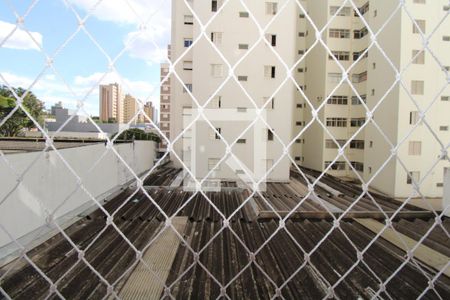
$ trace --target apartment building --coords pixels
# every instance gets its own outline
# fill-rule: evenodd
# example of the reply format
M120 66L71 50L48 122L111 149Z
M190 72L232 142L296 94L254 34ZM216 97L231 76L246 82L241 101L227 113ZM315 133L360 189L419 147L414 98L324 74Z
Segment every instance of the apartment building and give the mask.
M108 122L113 120L116 122L123 123L124 119L123 106L123 99L124 99L121 86L117 83L112 83L114 84L102 85L99 86L99 100L100 120L103 122Z
M166 63L162 63L161 66L160 78L161 82L160 99L160 109L159 111L160 115L159 119L160 125L160 129L167 138L170 139L171 118L171 114L170 110L171 106L171 78L166 78L169 73L170 64ZM167 141L163 139L160 144L160 148L163 150L167 149ZM171 47L169 44L168 49L168 58L171 59Z
M398 1L380 1L354 0L358 10L341 0L313 0L299 1L318 29L327 26L321 37L327 48L317 42L315 29L295 1L290 1L282 11L286 1L257 1L246 4L262 27L272 21L264 36L278 56L265 44L257 42L260 35L249 14L238 1L230 1L222 9L222 1L188 1L203 23L218 14L208 27L205 35L198 39L201 30L183 1L173 1L172 36L173 62L179 59L176 70L181 79L172 77L172 120L171 136L176 137L183 129L183 118L194 113L188 110L196 107L191 95L202 104L210 100L208 108L236 110L236 114L252 107L248 95L261 107L266 103L265 110L272 130L267 131L268 145L266 163L270 167L282 152L282 147L275 141L273 133L279 134L283 142L294 139L289 153L297 164L318 170L325 170L334 175L352 180L360 178L378 190L395 197L407 197L411 195L414 182L420 182L420 192L427 197L442 197L443 168L449 166L449 160L439 159L450 138L449 128L450 94L448 80L450 41L450 21L446 20L436 29L450 7L447 0L405 0L406 10L397 10ZM225 153L220 146L220 136L206 128L196 140L202 151L195 165L203 165L201 175L211 168ZM192 156L192 148L183 148L186 140L193 139L192 132L187 131L173 147L180 157ZM225 140L245 126L213 123ZM269 179L280 180L287 178L290 161L286 160L273 171ZM229 72L227 63L223 61L222 56L233 66L239 61L234 71L240 84L229 82L223 85ZM295 66L294 82L284 80L287 72L279 58L288 66ZM422 34L427 35L434 32L428 42L432 51L423 51L424 40ZM243 143L238 146L248 153L254 153L254 149ZM226 178L233 175L222 170L216 176ZM421 121L419 110L426 110L425 119L427 124ZM309 125L315 112L322 124L316 122ZM243 153L243 161L250 164L251 158ZM373 44L370 29L376 35L377 44ZM353 83L340 83L344 75ZM248 144L252 144L251 138L247 136L242 139ZM401 82L397 80L397 70L401 75ZM376 108L373 115L366 113Z
M124 115L123 117L124 123L129 123L131 120L133 124L136 124L139 120L139 118L134 118L136 114L138 111L138 104L135 98L129 94L126 94L123 101L123 111Z
M395 12L398 5L397 1L353 1L358 5L359 14L350 6L340 7L343 1L322 1L308 2L308 14L319 28L330 22L322 37L332 54L323 47L315 47L305 59L307 71L305 79L306 95L316 109L325 102L318 115L326 129L316 123L306 130L300 164L320 171L328 168L330 174L354 179L360 177L372 187L394 197L410 197L414 181L420 182L420 192L427 197L442 197L443 168L450 165L448 160L439 160L443 146L448 144L450 137L448 129L450 105L449 101L448 74L444 71L450 62L447 54L450 50L450 24L447 20L438 28L428 42L434 54L423 50L423 39L421 33L427 35L435 29L448 11L448 1L406 0L406 8L413 17L415 25L404 9ZM436 98L436 101L425 114L427 125L420 121L419 108L424 111ZM371 35L365 23L376 33L383 28L377 36L378 47L373 45ZM311 110L307 105L303 114L306 124L312 119ZM373 116L376 125L368 120L367 109L372 110L377 107ZM339 152L339 146L347 145L343 151L348 162L342 155L333 163ZM343 74L347 75L353 86L346 83L339 85ZM315 42L315 35L306 37L307 48ZM395 69L402 73L402 83L396 82L397 77ZM403 143L396 149L392 158L393 146ZM344 74L336 60L346 69ZM306 30L314 30L308 23ZM439 65L433 55L444 65ZM335 136L336 142L329 135ZM414 132L409 134L416 125ZM427 171L434 166L433 171Z
M277 2L251 1L247 3L249 9L264 24L272 22L265 37L266 41L258 41L259 33L248 12L239 1L232 0L222 7L222 1L188 1L199 18L204 22L214 16L216 17L206 30L206 38L202 36L201 28L186 5L183 1L172 1L172 62L178 61L175 68L180 80L175 76L171 76L171 135L172 141L181 134L173 146L176 153L198 178L202 178L214 169L213 178L228 179L251 173L257 178L266 170L271 170L268 180L281 181L288 180L290 162L288 158L279 159L283 153L282 143L288 144L292 137L292 123L294 119L294 95L297 89L292 81L282 85L286 75L286 70L277 56L281 56L287 65L293 65L297 57L295 33L297 25L298 11L295 2L291 2L282 13L282 18L273 19L279 7ZM200 106L207 104L205 113L208 117L210 124L201 119L187 129L187 125L198 115L196 100ZM266 122L258 121L258 128L245 131L256 115L256 108L262 109L261 115ZM229 144L235 143L231 150L235 157L228 155L226 146L222 138ZM235 69L235 79L229 77L229 62ZM181 162L172 155L172 160L181 167ZM226 161L219 163L224 156Z
M138 121L140 123L150 123L148 119L149 118L153 121L155 122L155 118L154 113L155 115L155 109L152 103L153 102L148 102L144 104L143 110L145 114L139 114Z

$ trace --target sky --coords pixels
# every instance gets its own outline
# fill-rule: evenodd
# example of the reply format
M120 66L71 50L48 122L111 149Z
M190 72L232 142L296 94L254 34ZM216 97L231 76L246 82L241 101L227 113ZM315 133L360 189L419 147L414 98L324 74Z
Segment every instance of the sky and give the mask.
M31 86L31 90L48 108L55 103L61 101L64 107L75 109L79 101L84 101L84 107L88 114L95 116L99 115L98 85L119 82L126 92L144 101L151 101L159 108L160 63L167 60L167 45L170 41L170 0L104 0L97 5L98 0L0 0L0 84L5 84L4 80L13 87L22 87L27 89ZM114 61L115 70L110 68L110 61ZM78 24L88 16L82 27ZM51 57L50 64L47 57Z

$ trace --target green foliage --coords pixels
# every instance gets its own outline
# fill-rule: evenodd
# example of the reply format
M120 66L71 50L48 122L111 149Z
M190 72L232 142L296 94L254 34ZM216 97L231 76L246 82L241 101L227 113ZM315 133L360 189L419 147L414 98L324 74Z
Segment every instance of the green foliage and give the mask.
M131 128L121 133L116 140L149 140L154 141L158 143L162 140L160 138L157 134L153 133L147 133L143 130L136 128ZM117 133L113 135L113 137L117 135Z
M0 128L0 135L10 137L15 136L25 128L35 128L36 126L20 107L8 119ZM23 100L23 105L28 113L40 124L43 124L44 112L44 103L37 98L32 92L29 92ZM0 122L13 111L16 106L16 100L12 92L6 86L0 86ZM20 97L25 94L26 91L22 88L15 88L14 91Z

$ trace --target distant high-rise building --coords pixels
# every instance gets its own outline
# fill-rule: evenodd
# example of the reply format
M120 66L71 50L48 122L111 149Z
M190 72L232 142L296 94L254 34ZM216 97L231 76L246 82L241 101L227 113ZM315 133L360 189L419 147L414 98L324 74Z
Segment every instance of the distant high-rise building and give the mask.
M58 110L63 108L62 103L61 101L60 101L56 103L52 106L51 107L50 112L52 116L55 116Z
M104 85L100 85L99 90L99 94L100 120L103 122L108 122L114 120L119 123L124 123L123 103L123 99L122 90L118 83L114 83L112 84Z
M170 113L171 97L171 87L170 80L171 82L170 76L167 80L163 82L169 72L169 64L164 62L161 66L161 79L160 104L160 116L159 120L160 124L160 128L164 135L170 140L171 117ZM167 143L163 138L160 146L163 150L167 148ZM170 60L171 54L171 47L169 44L168 49L168 57Z
M150 120L147 118L150 118L153 122L154 120L154 108L152 102L147 102L144 106L143 111L144 109L145 116L144 114L140 114L139 117L139 123L150 123Z
M138 111L138 106L136 98L135 98L129 94L126 94L124 98L123 105L123 115L124 123L128 123L129 122L134 118ZM135 118L133 122L131 123L135 124L139 122L139 118Z

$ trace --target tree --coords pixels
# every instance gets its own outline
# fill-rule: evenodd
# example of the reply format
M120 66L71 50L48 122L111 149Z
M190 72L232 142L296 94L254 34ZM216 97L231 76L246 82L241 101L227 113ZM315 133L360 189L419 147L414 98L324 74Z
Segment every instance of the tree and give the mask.
M148 133L143 130L136 128L133 128L126 130L119 135L116 140L149 140L154 141L158 143L161 141L160 137L156 134L152 132ZM117 133L112 136L112 137L116 137Z
M25 128L35 128L36 126L34 122L29 118L21 108L19 108L12 114L0 128L0 135L9 137L16 136ZM26 110L39 124L43 125L44 111L44 103L37 98L31 91L24 98L22 103ZM12 92L6 86L0 86L0 123L14 110L17 102ZM15 93L20 97L24 95L26 91L22 88L14 88Z

